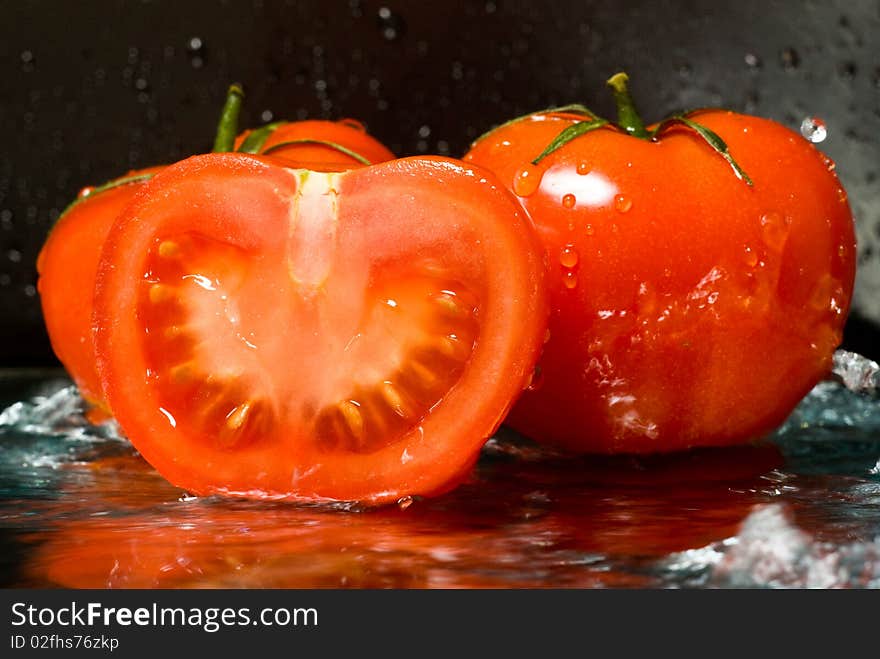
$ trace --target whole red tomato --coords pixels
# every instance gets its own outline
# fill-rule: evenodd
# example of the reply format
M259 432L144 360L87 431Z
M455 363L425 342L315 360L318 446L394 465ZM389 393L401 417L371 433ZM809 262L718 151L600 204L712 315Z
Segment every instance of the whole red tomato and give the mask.
M148 179L165 167L159 166L132 172L98 187L84 189L54 225L38 257L38 283L44 319L54 352L71 376L84 398L107 411L96 370L91 334L92 296L100 251L115 219ZM269 151L276 157L295 165L337 171L392 159L394 155L353 120L336 122L320 120L276 123L235 137L242 97L241 89L234 85L230 89L219 126L214 151L233 151L233 137L236 147L262 153ZM246 138L255 132L260 139L246 143Z
M196 156L169 167L149 181L114 223L101 253L95 295L95 346L102 389L121 428L141 454L169 481L193 493L304 500L329 499L381 503L407 496L438 494L459 483L470 470L485 439L495 431L533 370L547 328L543 253L518 202L489 173L447 158L409 158L333 173L291 168L288 161L269 156L224 153Z
M515 193L536 224L548 256L551 305L550 334L533 388L521 397L507 423L536 440L579 452L662 452L696 446L735 444L763 435L780 423L809 389L827 373L848 312L854 279L854 230L850 208L831 161L800 136L772 121L721 110L701 110L645 129L635 112L622 73L610 79L619 106L619 125L612 125L579 106L537 113L503 125L477 141L464 159L492 170Z

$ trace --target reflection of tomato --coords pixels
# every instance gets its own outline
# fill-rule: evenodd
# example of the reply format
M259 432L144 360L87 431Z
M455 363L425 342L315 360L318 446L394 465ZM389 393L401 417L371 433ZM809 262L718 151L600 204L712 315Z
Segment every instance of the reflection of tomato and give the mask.
M655 452L747 441L765 433L781 422L805 393L828 371L832 352L839 343L852 292L854 273L854 232L850 208L830 161L800 136L771 121L724 111L701 111L662 127L656 136L629 121L632 134L573 111L540 113L506 124L477 141L465 159L493 170L520 198L539 230L550 261L551 337L540 363L544 380L521 398L508 420L513 427L534 439L579 452ZM692 121L722 137L752 186L700 135L680 124ZM581 130L593 128L532 164L563 130ZM632 120L625 88L619 97L622 121Z
M178 163L154 177L114 226L103 250L95 300L96 348L104 392L121 427L145 458L173 483L197 494L220 492L269 497L320 498L384 502L406 495L438 493L463 477L531 374L546 325L542 257L532 230L515 200L483 173L448 159L413 158L337 173L287 169L273 159L239 154L210 154Z
M115 219L148 179L164 167L154 167L133 172L99 187L85 189L78 200L63 214L52 229L38 258L39 288L44 318L54 351L73 379L85 399L100 405L104 402L97 375L91 333L92 300L98 260L103 243ZM373 163L393 159L394 155L376 140L364 132L363 127L350 119L341 122L319 121L285 122L273 125L273 131L264 131L266 138L260 145L260 152L268 151L294 165L329 171L339 171L361 166L365 160ZM233 137L236 131L238 102L233 112L225 115L226 123L221 122L220 131L228 131ZM240 89L233 87L226 102L240 100ZM252 131L247 131L237 138L236 145L241 146Z
M27 569L30 584L88 588L119 587L527 587L657 586L659 576L649 565L669 552L698 548L733 535L754 504L761 502L762 473L779 466L780 456L774 447L742 447L646 459L513 460L492 458L482 460L475 479L443 497L412 503L409 507L350 512L326 508L210 500L175 503L176 492L158 478L142 470L136 457L116 459L72 480L66 495L112 515L77 520L64 518L42 546L30 554Z
M517 487L547 497L546 509L541 528L568 539L580 551L616 557L660 558L670 553L698 548L736 534L741 523L754 505L765 500L757 491L767 484L760 477L783 464L782 454L774 445L763 445L702 449L665 455L567 457L512 466L502 477L517 481Z

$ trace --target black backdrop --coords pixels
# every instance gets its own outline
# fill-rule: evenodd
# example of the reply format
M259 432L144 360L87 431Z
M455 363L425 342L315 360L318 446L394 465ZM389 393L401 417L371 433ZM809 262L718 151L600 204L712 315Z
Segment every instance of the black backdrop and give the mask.
M861 259L854 314L847 327L846 345L877 358L880 314L880 192L878 186L880 111L880 2L774 2L765 0L633 2L600 0L441 2L345 0L288 1L5 0L0 11L0 125L4 128L0 181L0 367L54 364L40 315L33 262L53 220L81 186L101 182L131 168L170 161L209 148L218 111L229 81L242 81L248 94L243 123L250 126L274 118L357 117L400 155L433 152L461 155L474 136L505 118L550 105L578 100L607 115L613 110L602 82L615 71L626 68L646 119L653 120L680 108L717 104L770 117L796 128L805 116L818 115L829 124L829 137L820 147L835 159L857 217Z

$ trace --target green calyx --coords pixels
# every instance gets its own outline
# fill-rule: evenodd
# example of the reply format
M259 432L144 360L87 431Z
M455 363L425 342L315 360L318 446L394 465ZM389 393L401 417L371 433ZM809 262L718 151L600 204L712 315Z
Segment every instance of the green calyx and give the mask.
M677 114L662 120L652 131L646 128L635 107L634 101L628 89L629 76L625 72L618 72L605 82L611 89L617 108L617 122L615 123L601 117L584 106L576 104L550 108L518 117L502 124L479 137L476 141L480 141L497 130L524 119L537 115L567 114L578 117L575 123L563 129L531 163L536 166L545 158L571 141L585 134L601 128L610 128L624 133L637 139L656 141L670 128L680 126L692 131L729 164L737 177L751 187L754 183L732 156L726 143L718 134L688 117L688 113Z
M268 148L264 148L265 143L275 130L289 122L282 122L269 123L251 131L239 146L236 152L252 154L270 155L274 152L288 146L300 144L309 144L325 146L352 158L362 165L372 165L371 161L359 153L332 141L316 139L304 139L306 138L288 140L274 144Z
M59 221L63 217L79 204L97 195L110 190L127 185L136 183L145 182L154 176L155 172L149 172L118 178L110 181L90 189L87 194L82 194L72 201L62 212L58 217Z
M269 155L273 152L281 149L285 147L300 144L308 144L325 146L335 150L341 154L351 157L361 164L371 166L372 162L360 154L337 143L331 141L314 139L296 139L277 143L261 152L265 155Z

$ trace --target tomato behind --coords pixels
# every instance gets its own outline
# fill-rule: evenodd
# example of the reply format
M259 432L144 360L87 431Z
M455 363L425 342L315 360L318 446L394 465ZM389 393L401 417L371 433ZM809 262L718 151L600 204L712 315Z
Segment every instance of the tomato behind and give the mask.
M447 159L412 158L340 173L287 169L276 160L234 154L191 157L157 176L115 224L102 253L96 296L96 345L103 386L118 422L141 453L171 482L198 494L222 493L273 498L356 500L373 503L441 492L462 479L530 376L544 336L546 317L541 252L529 222L513 199L479 171Z
M83 397L93 403L102 404L103 397L96 369L91 334L92 296L98 260L103 243L115 219L144 183L145 178L162 169L158 167L130 172L118 181L129 181L98 191L85 189L76 203L64 213L53 228L41 250L37 260L38 288L45 322L53 350L74 381Z

